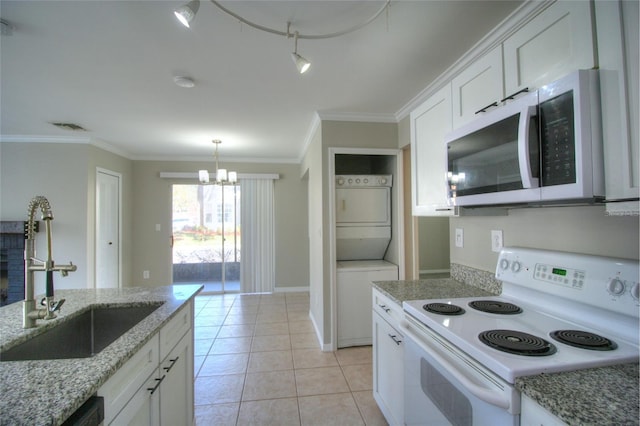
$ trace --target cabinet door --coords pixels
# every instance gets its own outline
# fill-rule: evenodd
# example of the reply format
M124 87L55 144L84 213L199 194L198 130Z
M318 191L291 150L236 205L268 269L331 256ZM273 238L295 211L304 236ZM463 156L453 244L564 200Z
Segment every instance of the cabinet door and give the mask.
M185 335L161 364L161 374L166 376L161 386L160 401L160 414L161 424L166 426L181 425L190 425L194 424L194 400L193 341L192 330Z
M374 310L373 317L373 377L374 397L389 424L394 425L400 425L404 423L404 349L403 336L399 333Z
M447 205L447 174L446 145L444 141L444 135L452 130L451 90L451 86L447 85L432 96L410 114L411 140L412 212L414 216L450 216L454 214L454 208Z
M116 426L124 425L139 426L155 426L159 424L159 418L160 384L161 376L157 369L137 391L109 425Z
M499 46L473 63L452 80L453 129L455 129L471 121L477 117L478 111L498 102L504 97L503 80L503 70L502 47Z
M607 213L612 214L637 214L639 208L637 199L640 195L639 180L639 161L640 155L638 118L639 114L638 83L640 72L638 65L639 45L638 2L599 1L595 3L596 9L597 35L600 70L600 83L602 106L602 123L605 169L606 199L617 202L607 203ZM636 201L617 201L635 199Z
M525 87L533 89L555 80L577 69L591 69L596 65L595 60L591 12L592 2L584 1L558 1L537 16L507 39L503 44L504 54L505 92L510 95Z
M105 403L105 424L111 424L116 415L134 398L140 398L140 396L135 396L141 388L145 388L145 384L156 376L159 360L159 340L156 334L112 376L98 391L98 395L104 397ZM119 416L120 422L125 417Z

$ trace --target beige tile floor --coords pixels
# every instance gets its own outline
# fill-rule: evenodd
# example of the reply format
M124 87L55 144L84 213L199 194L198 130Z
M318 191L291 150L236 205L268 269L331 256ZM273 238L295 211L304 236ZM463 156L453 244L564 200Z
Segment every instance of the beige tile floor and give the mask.
M256 295L209 295L197 296L195 304L195 413L197 426L208 425L387 425L372 396L372 354L370 346L340 349L336 352L321 352L309 315L309 293L284 293Z

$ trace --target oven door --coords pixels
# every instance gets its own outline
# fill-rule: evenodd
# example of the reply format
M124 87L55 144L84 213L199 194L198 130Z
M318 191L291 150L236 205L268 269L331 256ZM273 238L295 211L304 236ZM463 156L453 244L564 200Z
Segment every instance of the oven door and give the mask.
M513 387L479 364L410 316L406 316L399 326L405 337L405 408L404 412L406 425L505 426L519 426L520 395Z

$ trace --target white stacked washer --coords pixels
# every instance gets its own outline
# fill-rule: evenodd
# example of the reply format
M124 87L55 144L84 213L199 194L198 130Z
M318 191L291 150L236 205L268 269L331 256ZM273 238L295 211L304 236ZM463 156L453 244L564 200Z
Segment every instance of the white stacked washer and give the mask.
M372 344L372 313L371 309L372 281L398 280L398 266L383 259L391 240L391 197L392 175L337 175L336 180L336 242L337 272L337 305L338 347L368 345Z

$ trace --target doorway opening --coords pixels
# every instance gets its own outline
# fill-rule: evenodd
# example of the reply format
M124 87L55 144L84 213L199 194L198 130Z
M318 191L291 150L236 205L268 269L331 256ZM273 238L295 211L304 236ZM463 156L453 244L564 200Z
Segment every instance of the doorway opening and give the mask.
M203 293L223 293L240 291L241 232L240 219L240 185L188 185L174 184L172 188L173 284L201 284L205 286Z

